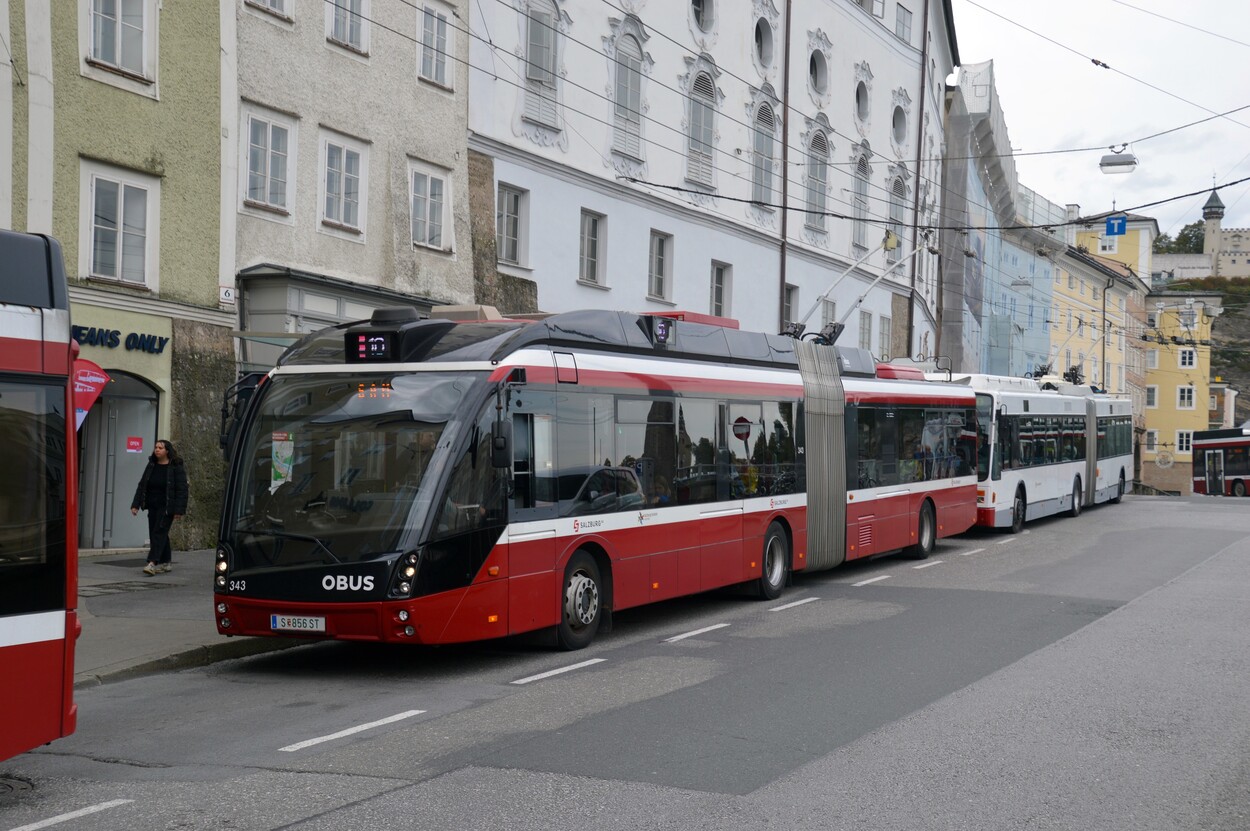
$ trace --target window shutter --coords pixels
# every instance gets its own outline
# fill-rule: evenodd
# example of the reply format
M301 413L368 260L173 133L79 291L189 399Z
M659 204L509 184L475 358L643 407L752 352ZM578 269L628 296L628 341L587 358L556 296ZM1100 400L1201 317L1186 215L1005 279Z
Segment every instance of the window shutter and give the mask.
M691 101L688 164L688 180L710 186L713 180L713 155L715 87L710 76L706 73L700 73L696 78L691 90Z

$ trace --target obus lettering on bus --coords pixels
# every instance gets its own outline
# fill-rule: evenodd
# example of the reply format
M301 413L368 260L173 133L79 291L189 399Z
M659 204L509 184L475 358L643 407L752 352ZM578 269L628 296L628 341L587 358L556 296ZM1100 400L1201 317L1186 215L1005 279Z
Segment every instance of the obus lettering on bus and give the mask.
M371 591L374 587L374 578L370 576L327 575L322 578L323 589L327 591Z

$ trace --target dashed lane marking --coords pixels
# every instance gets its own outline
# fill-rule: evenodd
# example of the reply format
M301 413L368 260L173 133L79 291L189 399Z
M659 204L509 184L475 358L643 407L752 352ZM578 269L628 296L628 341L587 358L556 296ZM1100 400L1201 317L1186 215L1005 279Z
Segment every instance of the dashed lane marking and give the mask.
M882 575L851 584L855 587L859 587L880 581L888 579L890 575Z
M767 611L773 612L785 610L789 609L819 600L821 598L815 597L809 597L771 608Z
M91 806L72 812L63 814L31 824L25 825L11 829L9 831L35 831L53 826L68 821L133 802L133 800L125 799L119 799Z
M595 658L572 665L552 670L510 682L515 685L522 685L576 670L604 662L607 659Z
M945 561L939 560L935 560L919 565L913 566L914 569L923 569L938 565L943 563Z
M986 551L984 548L977 548L964 552L959 552L959 556L968 556Z
M331 741L416 716L424 713L424 710L410 710L383 719L349 728L332 734L308 740L280 748L280 752L292 752L304 749L311 746Z
M668 643L672 643L700 635L705 633L724 628L731 624L725 623L720 623L665 639L663 642Z

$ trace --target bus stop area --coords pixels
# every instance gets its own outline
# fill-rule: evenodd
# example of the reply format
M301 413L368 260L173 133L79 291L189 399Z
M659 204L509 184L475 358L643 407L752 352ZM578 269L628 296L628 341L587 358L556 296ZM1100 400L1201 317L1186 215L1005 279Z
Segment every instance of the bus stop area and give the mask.
M214 622L212 584L213 550L174 551L171 572L148 576L142 570L147 560L147 549L81 549L79 554L78 613L83 628L75 649L74 687L90 686L142 675L193 667L297 645L301 640L282 638L227 638L218 633Z

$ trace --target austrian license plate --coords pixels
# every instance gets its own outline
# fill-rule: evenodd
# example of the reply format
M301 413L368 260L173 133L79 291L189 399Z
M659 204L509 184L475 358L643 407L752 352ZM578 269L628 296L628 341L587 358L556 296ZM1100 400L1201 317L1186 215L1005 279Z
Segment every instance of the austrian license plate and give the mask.
M271 630L276 631L311 632L325 633L325 617L292 616L272 614L271 619Z

